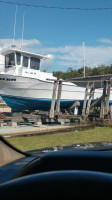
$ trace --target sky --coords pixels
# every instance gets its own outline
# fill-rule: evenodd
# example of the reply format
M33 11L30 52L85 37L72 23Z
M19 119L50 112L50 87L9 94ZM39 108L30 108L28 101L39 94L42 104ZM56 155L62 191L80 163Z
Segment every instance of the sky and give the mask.
M49 72L60 71L67 71L70 67L75 70L80 68L84 66L83 58L84 54L83 49L83 40L85 43L85 62L86 66L93 68L103 64L108 65L112 64L112 0L4 0L0 2L0 18L1 16L0 25L0 51L2 51L6 48L10 48L13 43L14 33L14 26L16 5L14 4L2 3L7 1L9 2L51 7L76 8L81 8L79 9L68 9L46 8L26 6L17 6L16 22L15 33L15 43L19 49L21 44L23 21L23 16L24 14L24 19L23 50L25 50L39 54L45 55L49 55L50 59L42 63L42 70L46 69L45 70ZM86 9L95 8L109 8L111 9L89 10L82 10L86 8Z

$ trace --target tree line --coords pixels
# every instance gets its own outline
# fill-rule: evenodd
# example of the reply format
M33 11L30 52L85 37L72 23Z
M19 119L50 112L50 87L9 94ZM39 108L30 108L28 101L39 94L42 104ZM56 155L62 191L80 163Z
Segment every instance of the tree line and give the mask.
M85 69L85 74L86 76L90 76L101 75L112 74L112 64L108 66L105 65L101 65L98 67L91 68L86 66ZM53 72L53 75L59 78L64 79L79 77L83 77L83 71L84 71L83 67L76 70L75 70L72 68L70 66L66 72L59 71L55 72Z

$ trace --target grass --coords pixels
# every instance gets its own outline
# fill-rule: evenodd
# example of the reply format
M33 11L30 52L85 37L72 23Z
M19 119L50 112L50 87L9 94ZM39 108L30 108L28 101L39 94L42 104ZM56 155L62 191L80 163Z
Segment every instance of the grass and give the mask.
M7 138L7 142L8 141L16 147L23 151L34 150L32 149L37 149L54 146L71 144L76 143L94 142L107 141L112 141L112 128L110 127L96 127L93 129L81 131L75 131L62 133L58 133L39 136L17 137L19 138Z

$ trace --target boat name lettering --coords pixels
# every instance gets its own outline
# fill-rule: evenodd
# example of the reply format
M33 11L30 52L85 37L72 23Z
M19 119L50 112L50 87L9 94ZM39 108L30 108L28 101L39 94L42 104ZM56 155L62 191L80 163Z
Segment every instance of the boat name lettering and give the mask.
M1 80L5 81L3 80L9 81L16 81L16 79L8 79L10 78L4 79L6 78L0 78L0 80Z
M0 78L0 80L5 80L5 78Z
M7 78L6 81L16 81L16 79L11 79Z

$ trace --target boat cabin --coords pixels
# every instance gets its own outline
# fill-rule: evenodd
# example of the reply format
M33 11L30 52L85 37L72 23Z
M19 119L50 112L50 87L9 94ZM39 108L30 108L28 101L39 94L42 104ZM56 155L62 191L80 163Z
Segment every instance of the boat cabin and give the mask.
M34 71L36 72L37 70L40 71L40 65L41 59L47 59L47 57L31 53L19 50L10 50L3 52L2 55L5 56L5 70L6 74L8 72L14 71L15 74L20 75L25 75L25 73L28 74L26 73Z

